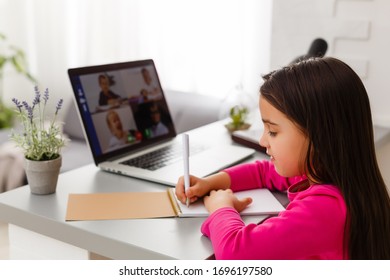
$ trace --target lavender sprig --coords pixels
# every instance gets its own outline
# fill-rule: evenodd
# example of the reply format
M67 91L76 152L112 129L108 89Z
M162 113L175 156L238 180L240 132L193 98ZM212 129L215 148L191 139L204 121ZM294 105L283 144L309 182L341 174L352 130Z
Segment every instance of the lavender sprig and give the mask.
M32 108L36 107L35 106L40 104L40 92L38 91L36 91L35 97L32 103Z
M23 106L18 99L14 98L12 100L13 102L16 106L20 114L22 112L21 109Z
M59 110L61 109L63 103L63 99L60 99L57 104L56 109L55 115L57 115Z
M45 102L45 104L44 102L45 106L49 98L49 92L47 87L44 93L43 98Z
M22 102L23 105L25 110L26 110L28 119L30 120L30 123L33 123L33 119L34 115L33 113L33 109L30 105L29 107L28 103L25 101Z

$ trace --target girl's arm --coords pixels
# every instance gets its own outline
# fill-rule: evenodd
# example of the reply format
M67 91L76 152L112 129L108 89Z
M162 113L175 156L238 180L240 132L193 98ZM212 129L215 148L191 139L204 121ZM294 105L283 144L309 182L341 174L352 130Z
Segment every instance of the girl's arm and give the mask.
M303 179L304 178L300 176L292 178L288 178L280 176L276 171L274 165L270 162L265 160L263 161L257 161L249 163L239 165L228 168L224 171L229 175L230 179L230 187L234 192L239 191L257 188L267 188L273 191L286 191L290 185L294 184L294 183Z

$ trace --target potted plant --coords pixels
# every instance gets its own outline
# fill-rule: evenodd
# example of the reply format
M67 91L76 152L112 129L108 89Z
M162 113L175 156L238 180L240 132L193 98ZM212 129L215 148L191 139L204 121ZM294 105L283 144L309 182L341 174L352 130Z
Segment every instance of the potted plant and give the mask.
M7 45L3 46L6 41L6 36L0 33L0 88L0 129L7 128L11 128L13 124L13 119L14 117L13 110L4 104L3 99L3 79L4 67L9 64L19 73L23 75L36 84L36 80L27 70L27 64L24 52L21 49L11 45Z
M249 128L250 124L245 122L249 112L247 107L243 106L236 105L231 108L229 113L231 121L227 124L224 126L230 131L228 132L232 132L238 130L245 130Z
M63 99L59 99L52 117L50 118L46 108L49 98L49 92L47 88L42 96L37 86L35 89L35 97L31 104L25 101L21 102L14 97L12 100L16 107L15 111L17 116L21 123L21 132L12 131L11 138L23 151L25 158L25 169L28 182L32 193L37 194L47 194L54 193L56 189L57 181L62 161L61 152L61 148L66 144L60 128L56 121L57 115L63 104Z

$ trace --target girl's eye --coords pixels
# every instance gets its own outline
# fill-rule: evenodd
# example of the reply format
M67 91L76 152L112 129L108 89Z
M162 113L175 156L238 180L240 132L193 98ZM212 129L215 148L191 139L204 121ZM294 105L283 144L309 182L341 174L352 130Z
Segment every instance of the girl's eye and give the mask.
M270 137L274 137L278 134L275 132L269 131L268 133Z

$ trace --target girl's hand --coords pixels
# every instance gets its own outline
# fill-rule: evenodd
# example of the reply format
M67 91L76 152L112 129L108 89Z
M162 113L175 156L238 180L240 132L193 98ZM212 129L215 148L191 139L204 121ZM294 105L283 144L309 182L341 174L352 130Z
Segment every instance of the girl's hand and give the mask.
M182 175L179 179L177 183L175 192L178 199L184 204L186 203L186 198L188 197L191 203L195 202L195 201L209 193L211 190L226 189L230 188L230 178L228 174L224 172L221 172L214 174L204 178L199 178L195 176L190 175L190 187L186 194L185 192L184 185L184 178Z
M226 190L211 191L209 196L205 196L204 199L204 203L206 208L210 214L219 209L225 207L233 207L239 212L243 211L252 201L252 198L248 197L240 200L236 197L230 189L228 189Z
M187 197L189 198L190 202L191 203L195 202L198 198L202 197L208 193L209 193L210 189L210 187L206 179L200 178L190 175L190 187L186 194L185 192L184 183L184 178L182 175L179 179L176 185L176 187L175 192L178 199L185 205Z

